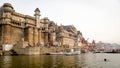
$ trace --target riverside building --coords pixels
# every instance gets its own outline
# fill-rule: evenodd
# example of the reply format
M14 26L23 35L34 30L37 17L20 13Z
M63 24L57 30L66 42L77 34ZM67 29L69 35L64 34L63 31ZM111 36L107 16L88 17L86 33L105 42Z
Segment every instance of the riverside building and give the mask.
M34 12L34 16L25 15L20 13L16 12L13 6L9 3L4 3L0 8L0 45L14 45L18 43L18 42L22 40L22 41L27 42L28 45L32 47L39 45L39 44L44 45L50 43L50 45L54 45L52 44L57 43L58 46L63 46L63 45L72 47L73 46L79 46L81 42L81 41L83 38L82 33L76 29L73 25L66 25L68 26L60 25L60 26L55 23L52 21L51 21L46 17L41 19L40 17L41 15L39 8L36 8Z

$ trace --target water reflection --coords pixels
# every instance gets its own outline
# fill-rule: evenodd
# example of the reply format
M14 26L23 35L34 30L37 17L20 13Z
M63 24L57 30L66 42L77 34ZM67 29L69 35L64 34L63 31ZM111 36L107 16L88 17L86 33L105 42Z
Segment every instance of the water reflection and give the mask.
M83 54L79 55L70 56L60 55L39 55L27 56L23 55L19 56L0 56L0 68L119 68L120 63L119 63L120 61L118 60L120 56L120 54ZM104 62L104 58L106 58L110 60L109 62Z
M3 65L5 65L2 67L6 68L9 68L11 66L12 58L11 56L5 56L1 58L0 61L1 62L3 63L0 63L0 66ZM0 67L0 68L1 68L1 67Z

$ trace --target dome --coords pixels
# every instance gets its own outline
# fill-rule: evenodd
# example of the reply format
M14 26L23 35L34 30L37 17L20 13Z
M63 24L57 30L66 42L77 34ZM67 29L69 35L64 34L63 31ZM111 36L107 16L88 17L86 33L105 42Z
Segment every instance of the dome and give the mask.
M3 7L9 7L13 9L12 5L9 3L4 3Z
M3 8L5 12L13 12L14 11L12 5L9 3L4 3Z
M39 8L36 8L35 11L36 13L36 11L40 12Z
M39 8L36 8L34 12L35 12L34 16L41 16L40 13L40 12Z
M48 17L44 17L43 20L44 20L44 24L48 24L49 22L49 21Z

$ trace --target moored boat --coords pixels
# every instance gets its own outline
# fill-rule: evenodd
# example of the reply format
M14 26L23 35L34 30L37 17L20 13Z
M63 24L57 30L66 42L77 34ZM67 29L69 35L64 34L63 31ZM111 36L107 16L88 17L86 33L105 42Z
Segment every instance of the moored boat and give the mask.
M57 52L55 53L48 53L51 55L63 55L63 52Z
M78 55L82 52L78 51L73 51L75 52L65 52L64 55Z

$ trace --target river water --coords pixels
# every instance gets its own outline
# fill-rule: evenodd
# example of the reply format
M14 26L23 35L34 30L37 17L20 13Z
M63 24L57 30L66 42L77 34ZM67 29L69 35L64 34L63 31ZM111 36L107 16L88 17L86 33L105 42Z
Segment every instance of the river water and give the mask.
M87 54L74 55L70 56L60 55L33 55L29 56L25 55L15 56L0 56L0 68L120 68L120 54L114 54L98 53L85 53ZM108 61L104 61L104 58L108 59L106 60Z

